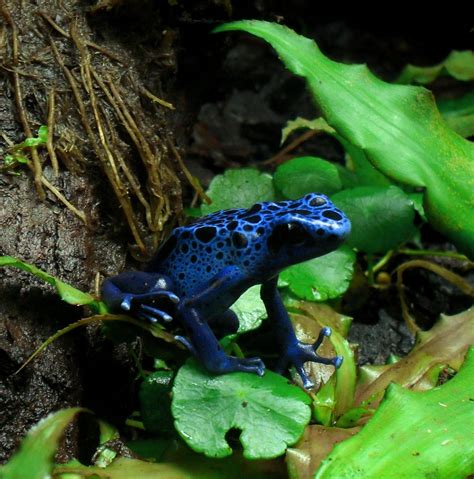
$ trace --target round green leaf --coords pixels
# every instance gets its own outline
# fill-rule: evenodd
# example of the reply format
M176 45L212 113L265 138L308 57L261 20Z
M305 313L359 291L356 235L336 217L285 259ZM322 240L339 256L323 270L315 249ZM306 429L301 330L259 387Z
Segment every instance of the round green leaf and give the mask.
M235 208L247 208L260 201L269 201L273 200L275 195L272 178L269 174L263 173L255 169L246 168L226 171L223 175L218 175L214 177L207 192L208 196L212 199L212 205L203 204L201 208L202 214L206 215L219 210Z
M274 182L276 187L289 199L296 199L301 197L310 192L317 192L329 195L339 191L342 187L341 181L337 167L333 164L320 158L314 157L299 157L286 162L278 167L274 175Z
M241 429L240 440L242 444L244 456L249 459L259 459L276 457L284 453L288 445L294 444L302 434L310 419L309 396L297 387L288 383L287 379L268 370L263 377L248 373L234 373L215 376L205 371L195 360L191 360L180 369L174 382L172 409L176 428L181 436L192 449L211 457L224 457L233 453L225 437L227 432L232 428Z
M355 254L353 250L347 246L343 246L337 250L318 258L294 265L288 268L281 273L282 280L286 281L291 291L300 298L315 301L324 301L341 296L347 289L353 274L353 266L355 259Z
M395 186L364 186L339 192L332 197L333 202L348 216L352 224L352 231L346 243L366 253L383 253L396 247L413 236L414 232L414 209L412 200L399 188Z
M238 333L243 333L258 328L263 320L267 317L266 307L260 297L260 285L255 285L247 290L234 304L231 309L236 313L239 319L239 326Z

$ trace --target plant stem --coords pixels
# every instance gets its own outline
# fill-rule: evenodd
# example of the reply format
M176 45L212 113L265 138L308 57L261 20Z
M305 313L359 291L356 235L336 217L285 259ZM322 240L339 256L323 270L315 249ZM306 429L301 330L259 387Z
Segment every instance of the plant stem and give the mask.
M410 255L417 256L432 256L447 257L460 260L469 261L469 258L462 254L454 252L440 251L421 250L403 249L396 251L400 254Z

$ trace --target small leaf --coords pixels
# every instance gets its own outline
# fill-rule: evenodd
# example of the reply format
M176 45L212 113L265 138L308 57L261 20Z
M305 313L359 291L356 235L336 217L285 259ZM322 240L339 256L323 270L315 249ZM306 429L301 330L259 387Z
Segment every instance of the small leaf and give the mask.
M353 436L358 432L360 428L345 429L315 425L307 427L303 436L296 446L287 450L286 458L289 474L291 479L309 479L314 477L314 474L321 462L331 451L335 445Z
M285 142L290 134L299 129L309 129L318 132L323 132L331 134L335 133L335 130L328 124L324 118L318 118L311 120L299 117L294 120L288 121L286 125L282 131L282 135L281 144Z
M444 61L436 65L426 67L422 67L409 64L404 68L396 82L399 83L412 83L427 84L432 82L439 76L445 74L449 75L458 80L463 81L467 81L474 80L474 52L469 50L461 51L453 50Z
M46 144L48 139L48 128L46 125L42 125L38 130L38 139L44 144Z
M342 191L334 195L332 199L336 206L344 211L351 221L352 229L347 244L367 253L383 253L398 246L412 237L415 230L413 225L414 215L413 201L399 188L394 186L384 187L370 187L366 186Z
M244 169L227 170L223 175L218 175L214 177L207 192L208 196L212 199L212 203L208 205L204 203L201 207L202 214L205 215L219 210L235 208L247 208L260 201L270 201L274 199L275 195L272 178L269 174L263 173L255 169L246 168Z
M289 199L297 199L311 192L316 192L330 195L340 190L342 186L337 167L333 164L320 158L314 157L300 157L288 161L278 167L274 175L274 181L276 188L282 192Z
M0 477L3 479L17 479L21 478L36 479L45 479L50 478L53 467L53 460L60 440L63 434L64 430L77 413L86 410L79 408L70 408L61 410L44 418L37 425L32 428L22 442L19 451L13 455L9 462L0 469Z
M48 137L48 127L43 125L38 131L38 137L31 137L26 139L19 145L18 146L19 148L30 147L34 147L39 146L43 144L46 144Z
M83 292L75 288L47 273L41 270L35 266L17 259L17 258L9 256L0 256L0 267L5 266L9 266L18 268L28 272L55 287L62 300L73 305L88 305L96 311L105 312L106 308L104 304L96 300L92 295Z
M288 268L281 273L282 280L288 282L288 286L291 291L300 298L315 301L324 301L341 296L348 288L353 272L353 267L355 260L355 254L352 249L346 246L342 246L337 250L318 258L294 265Z
M413 202L413 206L415 210L425 222L427 220L423 205L423 193L419 193L415 192L416 193L410 193L407 195L411 200Z
M372 418L357 435L337 445L330 455L326 457L315 475L315 479L347 479L355 477L362 477L366 479L397 479L402 477L420 479L429 477L459 479L467 477L474 472L474 418L472 400L474 393L474 349L471 349L462 368L455 377L440 387L425 392L412 392L392 383L388 388L384 400Z
M449 127L465 138L472 136L474 136L474 92L471 92L459 98L438 100L437 103L439 110Z
M260 285L255 285L247 290L233 305L231 308L237 315L239 319L239 326L238 333L240 334L258 328L263 320L267 317L266 307L260 297Z
M298 440L310 418L310 397L300 389L288 383L287 379L268 370L263 377L248 373L234 373L215 376L205 371L194 360L189 362L179 370L174 384L172 410L175 420L175 425L181 436L192 449L211 457L224 457L231 454L232 450L226 440L226 434L231 428L241 429L240 439L246 459L257 459L277 457L285 452L287 445L293 444Z

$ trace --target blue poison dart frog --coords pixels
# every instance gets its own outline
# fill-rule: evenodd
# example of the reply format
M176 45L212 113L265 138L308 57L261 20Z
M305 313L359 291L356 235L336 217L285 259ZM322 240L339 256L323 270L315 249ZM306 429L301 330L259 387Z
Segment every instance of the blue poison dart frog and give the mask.
M158 320L169 321L176 317L182 324L187 336L175 336L177 340L186 346L211 373L224 373L243 371L263 375L266 367L260 357L238 358L227 355L220 346L212 329L228 326L228 331L237 331L238 323L236 314L228 308L251 286L261 283L261 297L265 305L281 355L276 369L281 372L293 364L301 377L305 388L313 386L302 365L309 361L332 365L338 368L342 362L342 357L325 358L318 355L316 351L325 337L331 334L330 328L323 328L314 344L306 344L298 341L277 289L278 273L288 266L324 255L336 249L350 233L350 221L325 195L311 193L298 200L257 203L249 209L235 209L219 211L199 219L192 224L176 228L162 246L143 272L126 272L106 280L102 288L103 299L113 312L125 311L137 317L154 322Z

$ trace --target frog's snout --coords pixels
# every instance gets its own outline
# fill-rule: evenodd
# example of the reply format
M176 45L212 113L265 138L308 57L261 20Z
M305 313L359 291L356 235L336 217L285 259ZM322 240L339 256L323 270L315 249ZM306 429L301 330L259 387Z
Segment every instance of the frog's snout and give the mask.
M328 235L327 238L333 245L335 247L344 242L349 235L351 231L351 225L350 221L346 215L340 210L336 208L332 208L324 211L322 215L327 222L326 226Z

